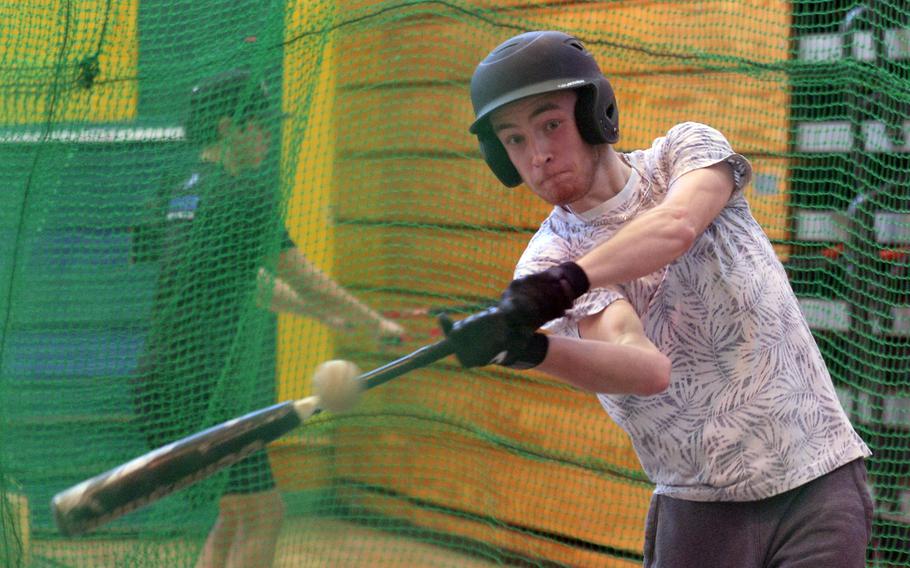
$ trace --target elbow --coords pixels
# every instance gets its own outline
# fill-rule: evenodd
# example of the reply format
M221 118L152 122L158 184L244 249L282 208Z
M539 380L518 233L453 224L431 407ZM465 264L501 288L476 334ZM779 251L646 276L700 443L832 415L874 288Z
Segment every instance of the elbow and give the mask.
M671 366L670 359L661 353L656 353L651 363L648 367L647 374L639 384L639 390L633 394L643 396L651 396L659 394L667 390L670 384Z
M673 252L674 257L679 257L689 250L694 243L697 237L699 232L690 213L686 208L678 207L670 208L666 211L669 218L666 224L667 237L670 242L670 248Z

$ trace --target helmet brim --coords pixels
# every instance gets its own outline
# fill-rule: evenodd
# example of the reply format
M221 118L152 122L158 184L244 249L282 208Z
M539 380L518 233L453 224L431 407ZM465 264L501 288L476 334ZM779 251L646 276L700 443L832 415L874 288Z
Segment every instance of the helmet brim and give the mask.
M509 92L490 101L479 110L474 121L469 128L469 132L476 135L485 130L489 121L489 115L499 108L524 98L547 93L579 88L592 84L590 80L576 78L570 78L550 80L523 87Z

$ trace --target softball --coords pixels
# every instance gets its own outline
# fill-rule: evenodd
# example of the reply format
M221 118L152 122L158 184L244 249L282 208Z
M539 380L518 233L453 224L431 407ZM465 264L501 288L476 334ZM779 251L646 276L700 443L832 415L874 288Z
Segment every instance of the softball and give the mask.
M320 407L335 413L345 412L355 405L362 389L361 383L355 379L362 371L352 362L344 360L331 360L323 363L316 368L313 377L313 386L314 392L320 399Z

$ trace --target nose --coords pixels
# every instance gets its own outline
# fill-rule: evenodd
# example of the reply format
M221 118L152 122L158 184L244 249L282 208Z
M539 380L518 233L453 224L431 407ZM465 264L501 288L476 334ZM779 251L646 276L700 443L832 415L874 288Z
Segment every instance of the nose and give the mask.
M553 156L552 155L550 144L545 140L536 137L531 140L531 162L533 167L541 167L551 161Z

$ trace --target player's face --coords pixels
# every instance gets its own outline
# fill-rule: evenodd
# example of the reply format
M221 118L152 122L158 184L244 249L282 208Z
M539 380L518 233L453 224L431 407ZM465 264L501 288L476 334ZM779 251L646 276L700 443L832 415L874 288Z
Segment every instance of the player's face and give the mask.
M491 115L491 124L496 135L503 145L525 184L537 195L553 205L569 205L582 199L591 191L597 169L599 154L597 147L587 144L581 137L576 125L574 112L577 95L574 91L558 91L521 99L499 109Z
M232 158L235 165L244 168L256 168L261 164L268 151L270 142L268 132L255 120L251 120L235 128L231 128L230 136L230 142Z

